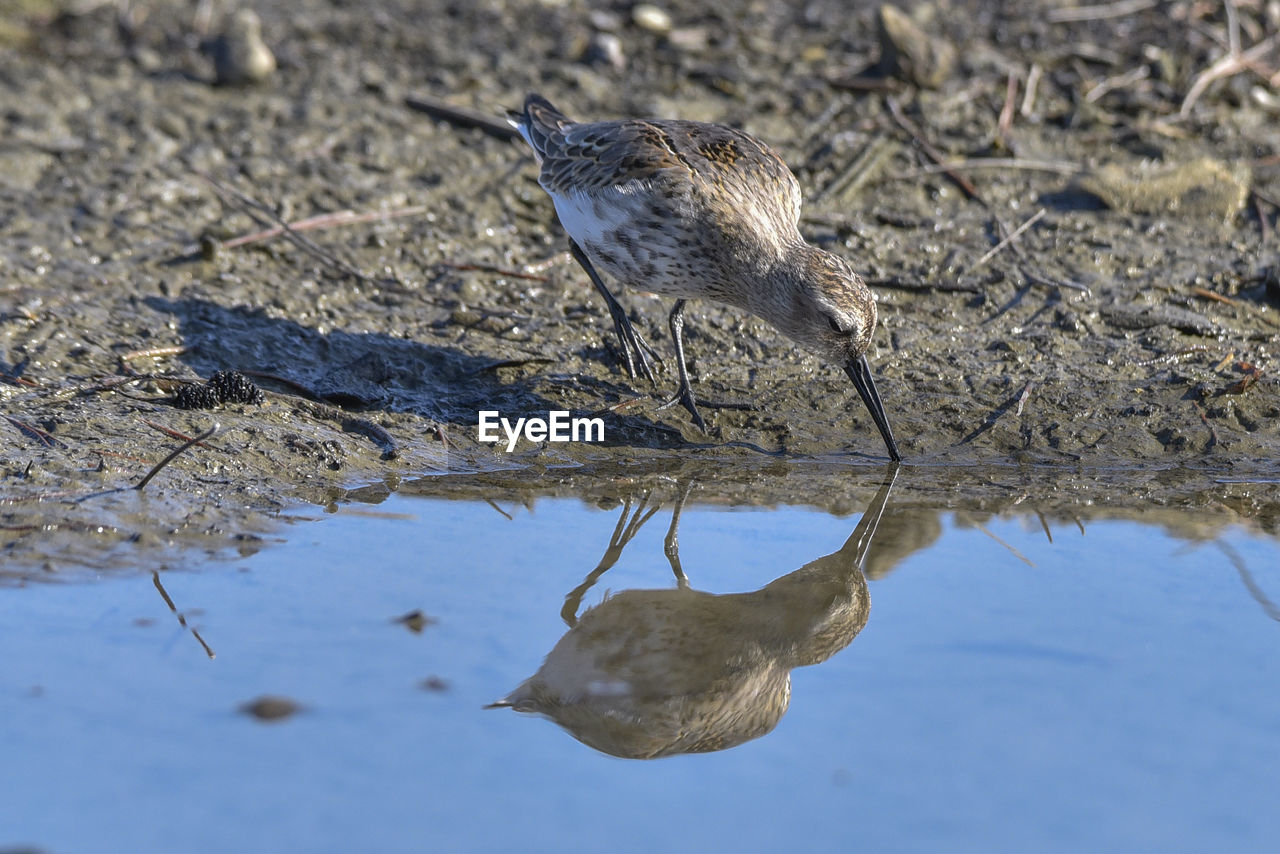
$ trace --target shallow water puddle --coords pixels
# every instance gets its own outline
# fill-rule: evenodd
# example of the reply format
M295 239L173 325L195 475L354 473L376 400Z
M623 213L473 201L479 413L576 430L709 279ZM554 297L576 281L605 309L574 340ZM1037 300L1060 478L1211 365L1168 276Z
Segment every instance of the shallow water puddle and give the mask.
M1193 542L1140 523L1082 519L1076 524L945 511L894 515L900 483L845 519L803 509L706 508L692 495L671 537L672 504L656 507L641 496L605 510L566 498L521 505L392 496L376 509L344 508L331 518L288 528L286 544L237 561L179 571L0 589L4 785L0 795L0 844L30 843L51 851L136 850L332 850L652 850L679 827L682 848L708 850L844 849L853 843L871 850L1267 850L1280 831L1280 732L1274 709L1280 677L1280 541L1236 528ZM241 706L270 695L299 705L270 722L256 719ZM483 706L506 697L559 722ZM685 754L656 761L618 760L616 755Z

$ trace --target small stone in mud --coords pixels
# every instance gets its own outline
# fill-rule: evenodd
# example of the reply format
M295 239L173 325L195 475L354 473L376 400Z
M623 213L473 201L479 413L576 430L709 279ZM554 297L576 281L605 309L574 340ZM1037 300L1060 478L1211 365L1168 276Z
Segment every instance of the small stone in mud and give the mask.
M626 65L626 58L621 39L613 33L599 32L593 35L588 42L580 58L582 62L591 65L605 64L617 70L623 70Z
M392 620L394 622L403 625L412 632L417 633L421 633L426 626L435 624L438 620L427 615L418 608Z
M216 82L220 85L243 85L261 82L270 76L276 69L276 59L261 37L261 21L252 9L240 9L232 15L224 31L210 43L209 48L214 61Z
M885 4L879 8L878 25L881 54L880 66L884 73L926 88L938 88L950 75L956 61L956 50L948 41L928 35L905 13L893 6Z
M634 7L631 12L633 22L642 29L664 36L672 30L673 22L669 12L653 4L641 3Z
M1250 169L1244 164L1228 164L1206 156L1196 160L1170 167L1152 169L1141 166L1130 168L1117 164L1106 164L1079 179L1080 188L1100 199L1110 208L1143 214L1180 214L1193 217L1215 217L1221 220L1230 219L1244 204L1248 197L1251 181Z
M240 706L238 710L263 722L274 722L286 719L301 711L302 706L290 698L274 695L264 695Z
M441 693L447 691L450 687L448 682L439 676L431 675L420 682L418 686L424 690L436 693Z

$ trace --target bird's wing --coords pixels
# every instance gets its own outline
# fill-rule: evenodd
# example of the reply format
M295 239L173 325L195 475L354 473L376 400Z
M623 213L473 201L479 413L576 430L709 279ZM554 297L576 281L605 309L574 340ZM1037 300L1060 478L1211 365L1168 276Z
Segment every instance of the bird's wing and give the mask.
M589 194L633 181L672 180L730 198L775 198L793 223L798 221L801 201L798 183L785 163L766 145L750 135L723 125L685 121L652 121L632 120L570 124L548 135L545 142L540 182L552 193L584 192Z

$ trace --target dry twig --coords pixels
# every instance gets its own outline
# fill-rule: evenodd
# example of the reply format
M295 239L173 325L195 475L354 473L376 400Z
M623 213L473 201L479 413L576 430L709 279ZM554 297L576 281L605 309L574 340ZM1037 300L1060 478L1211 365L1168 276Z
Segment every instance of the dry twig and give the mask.
M1231 298L1202 287L1197 286L1191 288L1192 293L1199 297L1232 305L1236 305L1237 301Z
M1015 110L1014 106L1017 93L1017 75L1012 70L1007 74L1006 98L998 120L997 129L998 137L1005 142L1005 147L1008 148L1008 137L1010 132Z
M1210 84L1219 79L1232 76L1246 70L1252 70L1264 77L1269 75L1259 73L1256 63L1280 43L1280 31L1242 52L1232 51L1212 64L1209 68L1197 75L1184 99L1179 111L1179 116L1186 119L1194 104ZM1268 80L1269 84L1274 85L1279 74L1271 74Z
M172 438L186 442L190 442L194 441L203 446L203 442L181 432L165 426L146 418L141 418L142 422L146 425Z
M475 263L464 263L445 261L439 261L436 266L459 271L472 271L489 273L519 279L528 280L545 283L549 280L547 276L501 268L495 265Z
M1031 226L1044 217L1047 211L1042 207L1038 212L1022 223L1016 230L1011 233L977 260L969 272L982 266L986 263L1000 251L1014 241Z
M156 465L135 485L134 490L142 491L147 485L160 471L177 457L194 445L199 444L215 435L221 430L221 425L215 421L212 426L205 432L189 440L168 455Z
M891 114L897 123L910 135L917 146L933 161L940 166L945 163L946 159L941 152L925 139L918 128L903 112L895 97L888 96L885 100ZM976 188L965 176L950 168L940 170L949 178L970 198L986 206L986 202L981 197Z
M515 140L520 138L518 131L505 120L474 109L455 105L431 95L420 93L406 95L404 101L407 106L458 126L476 128L503 140Z
M46 431L6 414L3 417L17 429L21 432L37 440L46 447L54 447L55 445L66 447L66 445Z
M1043 73L1042 67L1037 63L1033 63L1029 69L1023 98L1019 110L1020 114L1025 118L1030 118L1033 112L1039 82Z
M152 570L153 582L163 599L182 627L188 629L200 644L210 660L216 658L215 653L195 628L188 625L184 614L177 609L173 601L161 583L158 572Z
M195 174L211 185L220 197L263 225L273 222L292 243L326 265L360 281L372 284L380 284L353 266L294 230L292 226L271 207L236 189L223 184L207 173L195 169Z
M1114 3L1089 6L1056 8L1049 11L1046 16L1048 23L1062 23L1100 20L1130 15L1158 5L1159 0L1120 0Z
M925 174L944 173L959 169L1004 169L1047 172L1071 176L1077 175L1083 170L1077 165L1068 161L1052 161L1017 158L996 158L973 158L947 161L930 166L921 166L909 171L897 173L889 177L897 179L911 179Z
M359 213L349 210L343 210L314 216L288 223L287 227L278 225L263 230L218 242L218 248L228 249L268 240L290 231L296 233L311 230L321 230L336 227L417 215L428 211L427 206L417 205L386 211L368 211Z
M1035 384L1034 380L1030 380L1025 386L1018 400L1015 411L1015 416L1021 416L1025 404L1034 388Z

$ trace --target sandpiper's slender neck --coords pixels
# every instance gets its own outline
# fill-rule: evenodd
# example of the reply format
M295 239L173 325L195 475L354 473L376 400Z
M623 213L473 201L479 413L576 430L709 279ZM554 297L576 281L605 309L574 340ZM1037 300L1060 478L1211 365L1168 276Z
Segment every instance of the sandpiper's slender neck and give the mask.
M795 239L782 244L776 252L760 256L757 260L759 285L756 296L775 307L792 305L797 290L811 274L817 261L815 254L821 251L805 241L797 234Z

